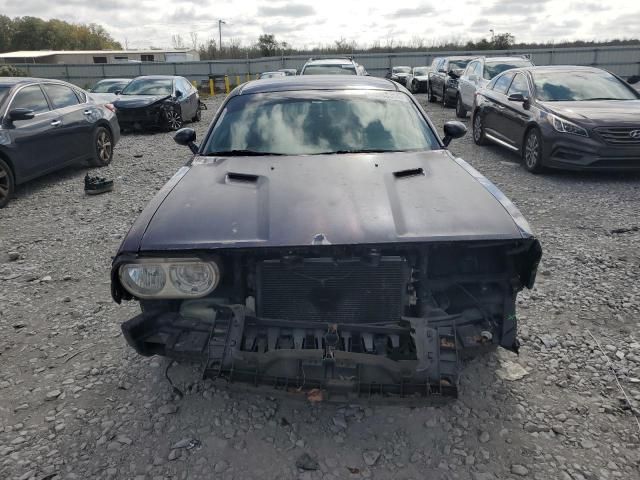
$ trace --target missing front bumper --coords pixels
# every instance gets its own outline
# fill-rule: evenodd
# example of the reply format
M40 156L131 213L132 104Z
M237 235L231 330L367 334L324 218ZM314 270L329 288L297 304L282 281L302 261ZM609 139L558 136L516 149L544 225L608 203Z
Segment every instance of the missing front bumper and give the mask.
M201 363L206 375L256 385L265 385L284 390L302 390L319 389L325 392L325 397L355 398L381 395L405 397L426 396L456 397L458 389L460 335L451 324L430 327L425 319L409 319L404 326L354 325L330 325L313 322L291 322L261 318L247 314L243 306L217 306L213 308L214 314L207 316L187 316L177 312L143 313L124 323L121 328L127 341L141 356L162 355L181 361ZM381 353L383 349L359 352L341 350L340 338L358 336L372 338L399 333L401 329L412 336L416 346L415 359L397 359ZM243 349L248 343L247 335L254 331L263 332L268 340L264 347L256 346L250 351ZM298 331L298 336L284 348L277 348L272 337ZM300 340L300 330L306 338L313 339L319 330L325 332L320 342L312 344Z

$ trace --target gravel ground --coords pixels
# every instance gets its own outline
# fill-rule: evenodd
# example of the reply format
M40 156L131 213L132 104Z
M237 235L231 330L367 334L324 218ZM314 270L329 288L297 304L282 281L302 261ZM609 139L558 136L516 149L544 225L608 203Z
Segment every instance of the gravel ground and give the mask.
M119 325L138 311L136 304L114 305L109 294L109 262L125 232L146 203L188 157L188 149L175 145L167 133L152 135L125 135L116 149L114 164L98 173L116 179L116 190L108 194L86 198L81 187L86 168L71 168L20 187L15 198L0 216L0 478L15 479L333 479L357 478L406 479L640 479L639 427L632 413L640 400L640 257L640 176L563 173L533 176L519 166L517 157L496 147L475 147L470 135L453 143L450 149L484 173L519 206L539 236L545 252L536 288L519 296L522 349L519 357L499 352L469 362L463 373L459 400L442 406L391 406L308 404L298 400L239 391L223 384L199 381L196 370L188 366L173 367L169 375L186 396L176 397L164 376L166 360L141 358L125 345ZM430 104L420 96L437 126L455 117L453 110ZM214 98L196 128L201 136L222 98ZM615 370L633 405L624 399L611 371Z

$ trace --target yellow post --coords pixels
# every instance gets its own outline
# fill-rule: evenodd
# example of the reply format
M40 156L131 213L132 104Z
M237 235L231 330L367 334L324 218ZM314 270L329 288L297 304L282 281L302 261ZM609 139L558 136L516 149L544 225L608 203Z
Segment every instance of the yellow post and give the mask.
M239 86L241 82L240 78L240 75L237 75L236 78L236 87L238 84Z
M198 84L196 80L194 80L193 82L192 80L192 84L196 89L198 88Z
M210 95L212 95L213 96L215 92L214 91L214 81L211 77L209 80L209 87Z
M230 86L229 79L228 75L225 75L224 79L225 83L225 89L227 94L231 93L230 92Z

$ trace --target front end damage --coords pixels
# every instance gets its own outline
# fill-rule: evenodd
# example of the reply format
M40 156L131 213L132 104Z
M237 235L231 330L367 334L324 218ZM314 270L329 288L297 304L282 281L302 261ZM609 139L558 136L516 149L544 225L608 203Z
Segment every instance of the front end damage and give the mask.
M461 359L498 346L517 351L515 303L518 291L533 284L542 249L534 237L514 240L477 241L375 246L341 246L323 245L297 248L231 249L212 252L190 251L183 254L205 260L215 259L223 273L218 287L204 298L181 300L140 299L142 313L121 325L127 342L142 355L162 355L181 361L198 362L210 376L284 389L323 389L326 398L343 399L381 394L387 396L456 396ZM122 253L113 261L112 290L115 301L132 298L119 281L119 266L140 260L141 255Z

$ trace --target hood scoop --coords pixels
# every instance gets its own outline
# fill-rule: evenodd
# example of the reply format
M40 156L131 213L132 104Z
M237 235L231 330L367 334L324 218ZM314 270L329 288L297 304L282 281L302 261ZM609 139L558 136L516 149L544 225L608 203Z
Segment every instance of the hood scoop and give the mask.
M259 177L258 175L229 172L228 172L225 179L225 183L234 183L253 184L257 184Z
M424 176L425 174L424 170L421 168L415 168L413 169L409 169L397 171L393 172L394 177L400 179L418 176Z

